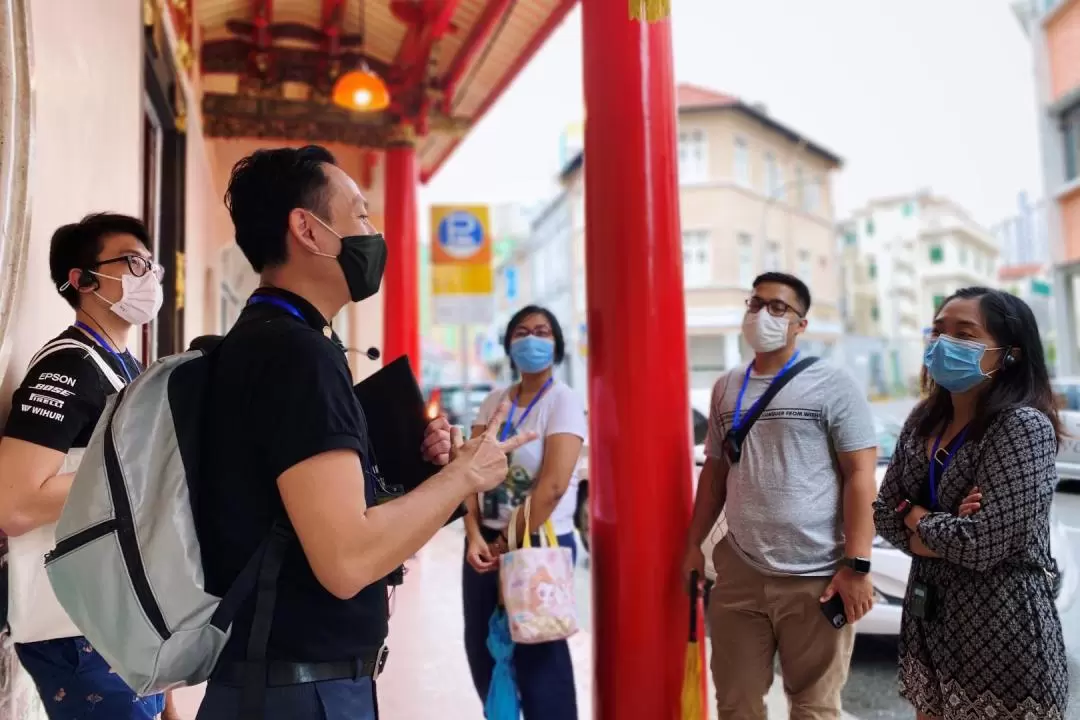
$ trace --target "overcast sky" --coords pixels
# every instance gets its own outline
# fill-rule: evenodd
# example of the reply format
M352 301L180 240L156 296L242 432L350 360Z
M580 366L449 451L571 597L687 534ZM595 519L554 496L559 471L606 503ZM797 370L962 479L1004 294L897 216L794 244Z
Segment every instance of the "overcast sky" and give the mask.
M841 216L870 197L928 188L956 199L983 223L992 224L1015 212L1017 192L1026 189L1033 199L1041 196L1031 48L1005 0L672 0L676 81L689 82L766 104L770 115L844 158L846 165L837 178L837 211ZM553 196L561 130L583 117L580 12L576 9L420 196L425 202L539 202Z

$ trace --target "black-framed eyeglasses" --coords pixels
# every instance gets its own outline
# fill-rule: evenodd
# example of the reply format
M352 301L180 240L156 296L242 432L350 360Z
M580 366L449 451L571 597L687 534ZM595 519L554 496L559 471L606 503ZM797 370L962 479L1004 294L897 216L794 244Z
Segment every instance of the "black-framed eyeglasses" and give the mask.
M789 311L793 312L801 319L804 315L798 309L782 300L778 299L767 300L755 295L746 300L746 305L749 311L756 314L765 308L769 314L775 317L782 317Z
M164 268L159 264L146 257L136 254L130 254L108 259L96 263L97 267L120 262L126 262L131 274L136 277L142 277L148 272L153 272L158 281L162 281L164 276Z
M514 340L526 337L532 335L539 338L548 339L552 338L553 334L551 327L545 325L541 325L534 328L519 326L515 328L511 335L511 339Z

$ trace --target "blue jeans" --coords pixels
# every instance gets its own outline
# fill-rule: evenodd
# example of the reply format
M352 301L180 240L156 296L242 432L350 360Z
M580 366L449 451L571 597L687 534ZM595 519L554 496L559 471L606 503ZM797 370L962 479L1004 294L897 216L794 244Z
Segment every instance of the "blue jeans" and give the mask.
M264 720L378 720L378 709L374 684L370 676L356 679L346 679L268 688L265 692ZM240 715L241 688L223 685L211 680L195 720L248 720Z
M151 720L164 710L164 696L160 694L140 699L117 674L112 672L107 663L83 637L77 637L14 645L21 664L34 681L46 712L50 720L79 720L100 718L104 720Z
M524 720L577 720L576 695L572 663L567 642L563 641L530 645L516 645L514 653L514 661ZM494 662L486 646L489 622L498 602L498 572L478 573L465 561L463 571L463 600L465 649L474 684L482 703L486 700L493 670ZM573 532L557 537L560 545L572 549L576 561L577 550ZM492 541L498 536L498 532L481 527L485 540Z

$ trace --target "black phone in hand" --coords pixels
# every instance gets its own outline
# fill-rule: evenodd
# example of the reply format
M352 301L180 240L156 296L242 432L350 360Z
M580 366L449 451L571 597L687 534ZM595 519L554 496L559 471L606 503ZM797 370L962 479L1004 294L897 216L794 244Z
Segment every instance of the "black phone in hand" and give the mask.
M820 603L822 612L825 617L834 628L838 630L842 629L848 622L845 611L843 599L838 592L830 600Z

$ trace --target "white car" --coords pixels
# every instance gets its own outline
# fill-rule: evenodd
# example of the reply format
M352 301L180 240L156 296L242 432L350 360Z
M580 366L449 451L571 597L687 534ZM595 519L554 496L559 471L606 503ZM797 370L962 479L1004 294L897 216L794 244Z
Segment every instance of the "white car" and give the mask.
M1080 486L1080 378L1076 377L1054 378L1052 384L1059 409L1060 418L1068 435L1062 439L1059 450L1057 466L1062 489L1069 489L1074 486Z
M895 636L899 634L903 599L905 595L911 561L910 557L879 537L875 539L872 557L872 575L875 592L875 606L856 626L857 633L865 635ZM1057 561L1061 574L1061 584L1057 599L1058 612L1063 613L1071 607L1080 588L1080 570L1063 525L1052 517L1051 536L1051 551ZM877 480L880 485L896 444L900 428L875 416L875 426L879 441ZM706 558L706 575L715 579L715 570L712 565L712 550L728 530L722 514L703 546ZM703 445L695 448L696 465L700 468L705 459Z

